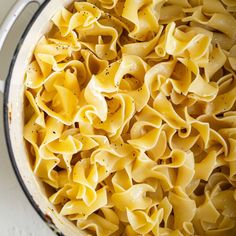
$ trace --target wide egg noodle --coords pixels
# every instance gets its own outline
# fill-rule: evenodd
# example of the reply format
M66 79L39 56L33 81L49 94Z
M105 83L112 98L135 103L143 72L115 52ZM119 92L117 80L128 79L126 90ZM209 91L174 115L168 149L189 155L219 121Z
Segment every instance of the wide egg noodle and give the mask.
M90 235L107 236L139 235L150 236L190 236L194 235L219 236L236 235L236 108L235 99L236 81L236 4L234 0L135 0L90 0L83 2L76 2L67 9L63 8L51 18L53 25L51 31L39 40L25 74L25 107L24 116L25 122L23 135L28 148L34 174L50 188L49 200L58 212Z

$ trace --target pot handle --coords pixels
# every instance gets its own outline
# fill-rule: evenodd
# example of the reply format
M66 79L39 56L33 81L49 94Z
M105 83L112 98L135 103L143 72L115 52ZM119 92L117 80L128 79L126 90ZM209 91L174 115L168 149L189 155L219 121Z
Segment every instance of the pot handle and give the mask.
M1 26L0 27L0 52L2 48L8 34L15 22L19 16L27 6L31 3L37 3L40 5L45 1L43 0L17 0L13 7L10 9L5 18ZM0 81L0 92L3 93L4 93L5 81L1 80Z

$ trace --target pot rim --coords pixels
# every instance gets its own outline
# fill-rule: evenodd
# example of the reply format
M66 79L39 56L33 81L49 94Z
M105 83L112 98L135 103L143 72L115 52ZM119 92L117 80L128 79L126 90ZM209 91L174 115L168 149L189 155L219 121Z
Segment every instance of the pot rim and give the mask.
M50 1L51 0L45 0L39 7L28 23L17 45L12 58L9 68L5 83L5 87L3 97L3 118L4 134L7 147L8 154L10 158L10 161L14 171L16 177L24 193L31 205L41 218L49 227L51 230L59 236L65 235L61 233L48 215L44 214L40 208L40 206L36 203L28 189L25 184L18 168L13 151L11 138L10 137L10 124L9 120L11 115L10 112L8 104L9 100L9 92L10 88L13 69L15 65L16 59L18 55L21 48L21 46L25 39L32 26L42 11L47 5Z

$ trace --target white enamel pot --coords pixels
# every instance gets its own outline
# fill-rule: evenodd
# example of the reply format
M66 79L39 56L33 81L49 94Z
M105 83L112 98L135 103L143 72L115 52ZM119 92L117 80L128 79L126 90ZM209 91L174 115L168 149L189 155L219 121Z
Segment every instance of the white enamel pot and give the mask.
M13 168L21 186L31 204L42 218L56 234L70 236L77 235L89 235L86 233L81 231L72 223L64 217L58 214L58 213L48 199L45 187L35 175L32 170L23 137L24 115L24 77L26 68L31 60L34 48L41 36L48 32L51 26L50 20L57 11L73 2L73 0L18 0L15 5L10 11L0 29L0 51L7 35L17 18L27 5L33 2L39 3L39 8L31 20L20 40L13 56L6 81L0 81L0 90L4 95L4 108L3 106L4 122L5 136L9 154Z

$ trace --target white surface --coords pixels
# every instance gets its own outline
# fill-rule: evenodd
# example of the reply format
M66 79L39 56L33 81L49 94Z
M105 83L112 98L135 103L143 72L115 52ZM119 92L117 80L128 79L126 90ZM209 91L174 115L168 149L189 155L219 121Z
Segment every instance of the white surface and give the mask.
M7 153L3 130L2 106L3 100L2 94L0 94L0 236L53 236L55 235L41 219L32 207L28 201L20 187L13 170ZM26 23L30 18L34 12L35 6L28 8L17 22L10 34L0 54L0 80L6 77L13 52L17 42L25 27ZM1 22L9 9L16 0L0 0L0 22Z

